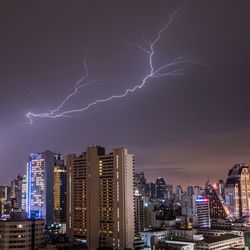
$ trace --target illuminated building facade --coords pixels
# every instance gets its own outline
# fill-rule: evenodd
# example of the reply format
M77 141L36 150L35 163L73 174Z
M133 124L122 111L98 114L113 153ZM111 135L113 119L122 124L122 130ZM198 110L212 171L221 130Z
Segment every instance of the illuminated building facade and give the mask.
M61 164L56 164L58 165L54 167L54 222L57 224L66 224L66 168L63 163Z
M233 168L229 170L227 181L226 180L225 197L226 203L235 218L238 218L244 216L249 216L250 214L250 193L249 172L249 166L244 164L236 164Z
M54 167L56 163L58 155L50 151L46 151L42 153L34 153L30 154L29 160L27 164L27 182L26 205L26 210L28 214L28 218L40 219L43 218L46 220L46 224L50 224L54 222L54 217L53 219L54 211L53 209L54 205Z
M210 214L211 218L224 219L231 219L231 214L230 210L226 204L222 196L220 195L219 190L217 187L213 187L213 188L209 196L210 210Z
M67 205L67 235L71 240L86 243L90 249L96 249L99 247L111 247L115 249L120 249L133 248L134 236L134 197L133 193L134 157L125 149L121 148L113 150L110 154L106 155L104 148L96 146L87 149L83 154L78 157L75 155L68 155L66 160L67 172Z
M27 175L24 175L22 181L22 209L25 211L27 211L26 204L27 206Z
M198 227L203 228L210 228L211 226L210 212L209 199L207 197L199 196L198 196L196 200L196 205L198 221Z

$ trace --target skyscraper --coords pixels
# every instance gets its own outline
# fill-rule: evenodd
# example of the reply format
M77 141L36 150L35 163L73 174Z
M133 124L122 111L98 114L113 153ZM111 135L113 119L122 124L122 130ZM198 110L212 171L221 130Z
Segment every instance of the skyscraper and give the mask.
M225 184L223 180L224 179L220 179L218 182L218 191L220 195L224 198L225 198Z
M46 224L50 224L53 223L53 219L54 209L53 211L54 203L54 168L58 156L54 152L46 151L42 153L31 153L27 165L27 182L26 205L26 209L29 218L43 218L46 220Z
M137 189L141 195L145 195L146 191L146 179L144 173L145 172L138 172L134 174L134 179L135 189Z
M24 175L22 181L22 209L25 211L27 211L26 204L27 206L27 175Z
M211 226L210 212L209 199L206 197L202 196L198 196L196 200L196 205L198 221L198 227L205 228L210 228Z
M186 192L182 195L181 199L181 203L182 215L191 216L197 215L196 214L196 205L195 201L197 197L194 196L194 195L187 192Z
M11 183L11 198L12 208L22 208L22 179L23 179L19 174Z
M176 203L180 203L181 201L181 199L183 192L181 185L177 185L175 189L175 201Z
M165 200L166 188L166 183L164 179L165 178L159 177L156 180L156 196L157 200L165 201L163 200Z
M54 223L61 224L66 224L66 168L64 165L63 160L61 163L57 163L55 167L54 168Z
M4 215L8 215L9 214L11 209L10 198L11 188L8 186L0 186L0 216L3 217Z
M174 198L173 185L171 184L167 184L166 187L166 200L167 204L171 204L173 202Z
M147 183L146 186L146 191L145 193L148 198L152 199L156 199L156 184L153 182L149 182L151 183Z
M88 149L78 157L75 155L68 155L66 160L67 172L67 181L68 185L67 190L67 234L70 239L80 242L84 242L88 245L89 249L96 249L99 247L111 247L120 249L133 248L134 234L134 193L133 186L134 164L134 159L133 155L129 154L127 150L122 148L115 149L109 154L105 154L105 149L98 146L88 148Z
M248 216L250 215L249 210L250 212L250 192L249 173L249 169L248 165L244 164L236 164L233 168L229 170L227 181L226 180L225 197L226 203L230 209L232 213L235 218L238 218L242 216Z
M194 195L194 188L192 186L188 186L187 189L187 194L190 196Z

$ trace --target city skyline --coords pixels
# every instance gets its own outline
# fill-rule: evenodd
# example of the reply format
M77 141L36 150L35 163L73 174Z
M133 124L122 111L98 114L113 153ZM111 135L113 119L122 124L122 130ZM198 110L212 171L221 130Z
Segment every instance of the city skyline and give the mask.
M19 175L11 182L11 186L0 186L0 212L1 232L5 236L0 238L0 244L4 249L15 248L35 249L34 245L38 245L43 249L52 246L58 249L62 246L67 246L71 249L121 249L145 249L153 245L189 245L191 249L208 249L212 248L221 249L235 247L239 250L249 246L250 185L249 180L249 166L244 164L236 164L229 170L226 182L222 180L212 184L208 179L204 187L196 186L188 186L186 190L179 185L175 186L167 184L163 177L158 177L155 183L147 182L144 172L134 173L134 157L133 153L124 148L115 148L108 153L103 146L91 146L79 155L69 153L64 161L59 154L49 151L38 153L31 153L27 166L27 175L22 177ZM20 230L26 234L19 235Z
M70 4L60 1L39 3L32 5L30 0L19 3L1 2L0 7L0 31L3 38L0 42L0 110L1 114L0 127L0 147L1 169L0 184L7 184L19 174L24 174L27 160L30 153L51 150L65 155L73 152L80 153L89 145L105 145L107 149L122 147L128 148L135 156L135 171L144 171L148 181L155 180L159 176L165 177L167 184L196 185L204 185L208 175L214 181L226 177L230 169L237 163L250 164L249 143L250 136L249 125L249 65L248 61L250 36L248 30L250 23L249 16L250 4L246 1L242 1L236 6L233 1L222 1L215 5L209 2L199 3L192 1L160 1L156 4L152 2L136 1L128 1L118 4L114 1ZM183 5L174 21L162 38L156 51L155 63L161 65L166 60L170 61L180 56L199 62L206 66L194 64L184 66L184 75L153 80L142 89L126 98L95 106L86 112L70 118L66 117L58 119L35 119L33 124L29 125L25 116L28 112L42 113L52 108L57 107L81 77L83 69L82 58L85 58L89 66L91 78L99 80L86 87L68 104L67 108L80 107L98 98L105 98L118 93L122 93L124 89L131 88L144 76L148 66L143 52L130 44L144 45L144 40L154 41L156 32L167 23L170 17L183 3Z

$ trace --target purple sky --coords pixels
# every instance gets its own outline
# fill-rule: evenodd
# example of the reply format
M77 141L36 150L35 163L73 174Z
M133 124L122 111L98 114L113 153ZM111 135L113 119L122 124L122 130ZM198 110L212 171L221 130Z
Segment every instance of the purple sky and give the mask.
M40 1L6 1L0 3L0 151L0 184L6 184L18 174L25 172L25 163L29 153L48 149L63 153L82 152L87 147L93 145L105 146L108 151L115 147L127 147L131 153L135 154L136 170L145 170L147 178L152 180L159 176L165 177L168 183L189 185L204 184L208 173L213 181L226 176L228 171L234 163L242 162L250 163L250 87L249 83L250 61L250 1L187 1L156 48L154 63L158 65L180 56L200 62L207 66L185 65L185 75L151 80L141 89L125 98L98 105L85 112L76 114L74 118L44 119L35 118L33 125L24 125L26 112L44 113L48 111L47 103L50 108L54 108L70 93L75 82L81 78L82 68L81 57L86 57L89 64L91 77L98 78L100 82L83 88L77 96L66 105L65 109L82 107L97 99L121 93L127 88L137 85L148 70L147 57L139 49L126 45L133 42L143 46L143 39L152 41L160 28L165 25L173 12L182 2L161 0L157 1L132 0L120 1Z

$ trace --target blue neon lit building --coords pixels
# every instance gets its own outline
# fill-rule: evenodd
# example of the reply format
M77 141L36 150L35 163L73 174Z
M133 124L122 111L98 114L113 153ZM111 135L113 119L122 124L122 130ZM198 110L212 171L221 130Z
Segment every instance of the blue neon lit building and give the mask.
M50 224L53 223L53 215L54 193L54 167L56 159L56 154L50 151L46 151L41 153L31 153L27 165L27 184L26 205L26 209L29 218L36 219L42 218L46 220L46 224Z

